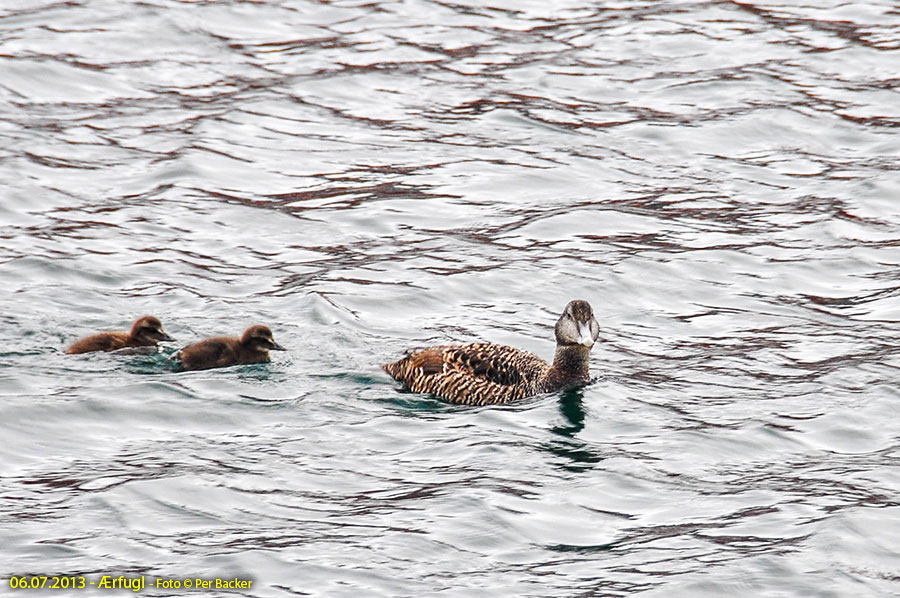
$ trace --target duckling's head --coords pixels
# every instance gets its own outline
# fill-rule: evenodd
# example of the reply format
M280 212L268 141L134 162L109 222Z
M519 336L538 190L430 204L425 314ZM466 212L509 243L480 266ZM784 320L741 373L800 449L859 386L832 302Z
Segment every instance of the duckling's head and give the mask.
M271 350L287 350L274 341L273 335L271 331L268 327L260 325L252 326L246 330L241 339L241 344L252 350L264 352Z
M140 318L134 323L130 334L133 338L150 344L154 344L163 341L173 341L175 339L165 333L160 320L153 316L145 316Z
M567 306L556 324L555 333L558 345L580 345L588 348L592 347L599 335L599 325L593 314L593 311L589 303L583 300L572 300Z

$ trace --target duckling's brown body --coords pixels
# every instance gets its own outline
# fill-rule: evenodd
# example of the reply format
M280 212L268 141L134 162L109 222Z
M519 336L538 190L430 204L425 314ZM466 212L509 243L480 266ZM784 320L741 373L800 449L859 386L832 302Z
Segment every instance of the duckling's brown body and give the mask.
M556 325L557 349L554 361L550 364L531 353L506 346L487 343L439 346L412 352L399 361L382 366L384 370L411 391L431 393L451 402L474 405L502 404L522 399L537 394L551 392L589 381L588 365L590 350L600 331L590 306L586 301L571 301Z
M144 316L135 321L130 332L109 332L92 335L79 340L72 345L66 350L66 354L77 354L100 351L113 351L130 347L148 347L155 346L161 341L170 341L175 340L164 332L160 320L153 316Z
M247 329L241 338L233 337L218 337L203 340L183 348L176 356L180 361L183 367L188 370L200 370L249 364L264 363L270 361L269 350L286 350L274 341L271 330L267 327L257 325Z

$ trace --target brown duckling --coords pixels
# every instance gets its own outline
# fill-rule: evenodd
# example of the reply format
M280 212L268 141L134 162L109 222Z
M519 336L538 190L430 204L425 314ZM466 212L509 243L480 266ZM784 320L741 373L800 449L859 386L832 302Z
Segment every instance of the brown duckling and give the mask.
M506 346L487 343L438 346L409 353L399 361L382 366L385 371L411 391L432 393L450 402L473 405L501 404L525 398L536 394L553 392L589 381L589 353L599 334L599 327L589 302L575 299L568 304L555 326L557 346L554 362L550 364L528 352Z
M186 370L199 370L249 364L263 363L270 361L269 350L287 350L274 341L272 333L268 326L256 325L247 329L241 338L231 337L219 337L207 339L189 345L180 350L175 356Z
M144 316L135 321L130 332L106 332L85 337L71 345L66 351L67 354L78 354L99 351L113 351L129 347L155 347L160 341L173 341L174 339L164 332L160 320L153 316Z

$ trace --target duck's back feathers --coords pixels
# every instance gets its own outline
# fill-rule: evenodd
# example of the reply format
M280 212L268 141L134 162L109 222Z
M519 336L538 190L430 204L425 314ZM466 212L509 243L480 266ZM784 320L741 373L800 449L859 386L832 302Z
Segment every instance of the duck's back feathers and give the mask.
M506 346L487 343L464 345L450 345L434 347L412 352L401 360L383 366L384 370L414 392L429 392L456 403L479 405L504 403L520 399L541 391L540 386L549 366L545 361L530 353Z
M250 357L255 357L259 360L264 361L268 359L268 355L258 356L243 355L240 339L229 337L218 337L203 340L184 347L177 353L176 357L185 369L192 370L208 369L228 366L245 363L254 363L246 359Z
M106 352L113 351L130 346L135 346L128 343L131 339L130 334L123 332L108 332L92 335L84 338L72 344L66 351L67 354L79 354L100 351Z

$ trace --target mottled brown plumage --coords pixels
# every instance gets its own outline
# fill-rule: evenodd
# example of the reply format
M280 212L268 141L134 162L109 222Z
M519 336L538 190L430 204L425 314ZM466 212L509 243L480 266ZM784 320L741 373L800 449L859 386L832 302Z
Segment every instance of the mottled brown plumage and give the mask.
M411 391L432 393L453 403L483 405L507 403L545 392L554 392L589 380L588 365L590 350L600 333L590 305L586 301L576 300L568 304L556 325L557 351L552 365L528 352L506 346L487 343L438 346L411 352L401 360L382 366L384 370Z
M108 332L92 335L81 339L73 344L65 352L69 354L78 354L99 351L113 351L129 347L148 347L155 346L162 341L170 341L175 340L164 332L160 320L153 316L144 316L135 321L130 332Z
M247 329L241 338L231 337L218 337L203 340L185 347L176 354L175 358L180 361L184 368L190 370L198 370L269 362L269 350L286 350L274 341L271 330L267 326L256 325Z

